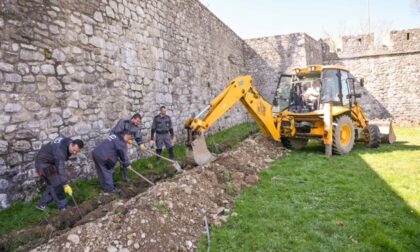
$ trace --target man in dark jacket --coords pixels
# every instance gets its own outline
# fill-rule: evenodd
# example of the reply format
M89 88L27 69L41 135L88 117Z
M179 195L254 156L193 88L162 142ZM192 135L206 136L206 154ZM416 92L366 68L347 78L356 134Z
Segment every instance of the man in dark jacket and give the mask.
M133 135L134 139L141 150L145 150L146 149L142 141L140 130L141 116L138 112L131 117L131 119L125 118L127 119L120 119L116 125L111 131L111 134L113 134L117 136L122 139L125 132L129 132ZM121 176L123 181L128 181L126 170L122 170L121 172Z
M121 171L127 173L127 168L131 168L131 164L127 154L127 144L132 138L131 132L127 131L121 136L113 134L110 135L103 141L93 150L92 155L95 166L100 184L101 189L106 192L119 193L120 191L114 184L113 178L114 172L114 167L119 159L121 166Z
M166 113L166 107L161 105L160 113L156 116L154 118L151 129L151 142L155 139L154 135L156 132L156 153L161 155L163 147L164 145L168 150L170 159L174 159L173 147L174 133L172 125L171 119ZM157 160L159 161L160 159L158 156Z
M82 140L77 139L75 140L65 137L58 137L47 144L42 146L35 158L35 167L38 173L46 183L47 187L36 207L38 209L44 211L47 207L48 203L54 200L58 209L64 209L68 207L68 203L66 198L65 193L72 195L72 188L67 184L68 180L65 171L65 161L67 161L71 155L80 152L84 145Z

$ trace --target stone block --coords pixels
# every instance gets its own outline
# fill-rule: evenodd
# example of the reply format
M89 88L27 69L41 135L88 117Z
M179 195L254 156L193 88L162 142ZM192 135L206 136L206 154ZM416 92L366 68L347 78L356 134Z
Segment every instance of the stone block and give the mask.
M52 114L50 118L51 125L55 127L63 125L63 121L60 115L56 114Z
M85 23L84 26L85 34L89 35L93 35L93 29L92 25L88 24Z
M8 148L8 142L3 140L0 140L0 154L7 154Z
M62 85L58 79L54 77L48 77L48 83L47 83L50 90L53 91L58 91L63 89Z
M40 104L34 101L26 101L24 105L27 110L32 111L39 111L41 107Z
M84 122L80 122L75 125L75 130L76 134L80 135L84 135L89 133L91 129L91 126L88 124Z
M2 209L9 207L9 203L7 198L7 194L0 194L0 208L4 208Z
M4 78L6 82L9 82L18 83L22 81L22 79L21 75L14 73L6 73L5 75L4 73Z
M0 70L6 72L13 72L14 70L14 66L11 64L3 62L0 62Z
M5 105L4 110L5 112L14 113L20 111L22 107L21 104L17 103L9 103Z
M54 49L52 54L52 58L53 58L57 61L62 62L66 60L66 56L62 50L58 49Z
M54 65L50 64L43 64L41 67L41 72L44 74L49 75L53 75L55 74L55 70Z
M103 17L101 12L97 11L94 13L94 19L99 22L103 22Z
M19 152L25 152L30 150L31 148L31 143L30 145L29 141L23 140L18 141L14 142L12 146L12 150Z
M19 56L21 60L32 61L44 61L45 59L45 58L44 54L41 53L36 51L32 51L21 49Z
M104 49L105 42L103 38L97 36L93 36L89 38L89 44L93 45L94 46L102 49L103 47Z

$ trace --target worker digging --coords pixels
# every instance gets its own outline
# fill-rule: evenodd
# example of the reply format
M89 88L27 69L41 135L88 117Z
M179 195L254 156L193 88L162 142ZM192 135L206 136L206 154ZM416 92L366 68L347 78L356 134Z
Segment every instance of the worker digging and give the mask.
M68 179L65 172L65 163L69 158L70 156L79 153L85 144L79 139L74 140L66 137L57 137L50 142L43 146L41 148L37 154L35 160L35 167L38 174L46 184L46 188L40 200L36 206L36 208L42 211L46 210L50 202L54 201L58 209L65 209L69 207L65 194L72 196L72 188L70 187Z
M124 119L120 119L116 125L111 131L111 134L113 134L119 137L119 138L123 138L124 133L129 132L131 133L134 138L135 141L141 150L145 150L145 146L142 142L142 138L140 132L141 115L138 112L131 117L131 119L126 118ZM122 171L121 169L121 176L123 181L127 182L128 180L127 170L123 169ZM128 143L132 144L132 142L131 138L128 142Z
M127 180L127 169L131 169L131 164L127 154L127 143L133 138L132 132L126 131L122 134L117 134L119 135L111 134L95 148L92 152L92 156L100 185L102 191L106 192L115 193L119 193L120 189L115 186L113 178L115 169L114 169L119 159L121 166L121 175L124 176L123 179Z

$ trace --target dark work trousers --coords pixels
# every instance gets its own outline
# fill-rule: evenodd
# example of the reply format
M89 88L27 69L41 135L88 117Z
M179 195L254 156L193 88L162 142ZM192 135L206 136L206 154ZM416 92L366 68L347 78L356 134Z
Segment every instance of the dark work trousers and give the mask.
M168 150L170 159L174 159L173 147L170 135L169 133L163 134L158 134L157 132L156 137L156 153L160 155L161 155L163 147L164 145ZM159 160L159 157L158 158Z
M56 204L58 209L67 208L68 204L66 196L63 187L64 185L60 179L60 176L57 174L52 174L55 169L55 167L51 165L43 164L42 167L36 168L42 170L41 178L45 181L46 185L46 189L43 193L38 205L47 206L53 200Z
M115 188L113 180L114 171L114 167L108 167L102 159L96 158L94 153L92 153L92 156L100 185L101 189L105 191L111 191Z

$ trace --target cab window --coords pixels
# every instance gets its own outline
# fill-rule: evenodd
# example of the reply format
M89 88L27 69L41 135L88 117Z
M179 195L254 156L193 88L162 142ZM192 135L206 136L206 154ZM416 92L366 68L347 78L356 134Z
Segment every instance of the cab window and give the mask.
M343 106L348 105L350 101L348 97L349 91L349 84L348 80L349 76L348 72L346 71L341 70L341 80L342 92L342 96Z
M332 102L336 104L339 103L341 104L339 88L339 81L340 83L339 74L339 70L333 69L328 69L323 71L322 79L321 96L321 103L325 103Z

